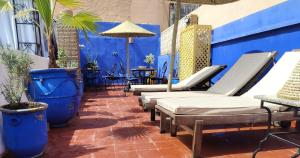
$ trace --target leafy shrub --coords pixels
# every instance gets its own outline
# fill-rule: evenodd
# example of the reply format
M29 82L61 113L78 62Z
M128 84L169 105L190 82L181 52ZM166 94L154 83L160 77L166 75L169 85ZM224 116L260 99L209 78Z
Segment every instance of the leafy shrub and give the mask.
M0 91L6 100L12 107L16 107L21 105L21 100L22 96L27 89L27 87L29 79L29 71L33 62L32 60L27 53L21 51L15 50L9 49L11 48L1 46L0 49L0 60L2 64L6 67L7 73L8 74L6 80L0 87Z

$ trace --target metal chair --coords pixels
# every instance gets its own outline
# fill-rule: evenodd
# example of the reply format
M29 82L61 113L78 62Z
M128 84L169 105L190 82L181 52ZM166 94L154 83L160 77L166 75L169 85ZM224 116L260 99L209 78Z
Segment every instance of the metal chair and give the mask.
M131 84L137 84L138 80L138 76L137 78L135 74L132 74L132 76L128 76L126 72L125 68L122 63L121 61L120 63L120 71L119 76L121 80L121 81L124 85L128 84L128 82Z
M117 75L116 76L117 64L114 64L111 70L109 71L105 71L106 75L102 77L104 78L104 80L105 84L104 82L105 88L109 85L115 85L115 82L121 78ZM109 81L110 83L107 82Z
M159 72L158 71L157 75L154 74L150 75L150 78L151 82L155 83L156 84L163 84L167 82L167 80L165 76L167 69L167 63L168 65L167 61L165 61Z

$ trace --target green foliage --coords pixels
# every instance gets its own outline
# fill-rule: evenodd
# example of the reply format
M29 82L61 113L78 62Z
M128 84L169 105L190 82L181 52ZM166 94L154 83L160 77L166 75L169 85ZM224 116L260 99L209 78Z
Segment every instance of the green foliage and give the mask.
M13 10L13 7L9 1L5 0L0 0L0 10L6 11Z
M57 63L59 67L64 68L77 68L78 66L78 62L77 60L73 60L69 58L65 52L65 50L61 49L59 49L58 52L58 58Z
M33 62L29 56L29 55L24 52L13 50L7 47L8 48L6 48L2 46L0 48L0 55L1 63L5 65L8 75L5 83L1 85L0 89L1 93L5 98L8 103L13 107L20 105L21 99L23 94L26 90L28 81L29 71Z
M74 9L79 7L83 4L79 3L81 2L77 0L57 0L58 4L59 3L65 7L70 9Z
M69 9L76 9L82 5L80 1L78 0L34 0L35 5L36 9L30 8L25 10L21 10L20 13L17 13L17 17L26 16L26 14L28 14L32 12L38 12L42 20L45 24L45 32L47 40L49 41L51 40L51 36L53 33L53 22L55 10L57 3L58 3L65 7ZM96 22L100 20L99 18L91 13L87 12L83 11L85 12L80 12L74 15L70 13L66 12L64 12L59 16L61 20L63 25L77 29L81 30L84 32L86 39L87 37L87 32L96 32ZM55 67L57 66L55 62L55 54L52 50L52 46L51 42L48 42L49 54L49 67ZM9 0L0 0L0 7L1 11L4 10L13 10L12 4L11 4ZM35 21L36 25L38 25L37 21L36 23Z
M67 12L62 12L60 16L60 19L65 26L78 29L83 30L86 39L88 38L87 36L87 32L86 30L93 32L96 32L96 29L95 22L100 20L96 17L96 16L90 13L86 12L79 12L78 14L74 15L71 14Z
M88 50L86 54L86 62L87 62L85 66L86 69L97 70L98 68L98 56L94 57L92 55L89 50Z
M59 49L58 52L58 61L57 61L59 66L64 68L68 66L68 58L64 50L63 49Z
M40 15L43 20L43 21L45 24L45 30L47 35L51 35L49 34L51 33L53 29L52 30L53 24L53 13L52 8L54 9L56 8L51 7L51 0L34 0L36 8Z

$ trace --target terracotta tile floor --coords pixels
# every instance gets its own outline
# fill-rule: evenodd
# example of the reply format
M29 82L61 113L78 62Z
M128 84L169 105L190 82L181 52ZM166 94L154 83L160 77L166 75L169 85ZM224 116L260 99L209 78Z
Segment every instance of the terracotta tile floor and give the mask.
M75 118L70 124L69 127L53 129L49 130L49 143L45 153L45 157L50 158L72 158L76 157L87 158L191 158L191 147L192 137L182 132L175 138L171 137L167 134L161 135L159 132L158 121L154 123L149 122L149 114L142 111L138 105L137 97L134 96L124 97L122 92L118 91L106 91L104 92L86 92L82 103L82 107L80 113L80 117ZM255 128L248 127L239 129L234 128L223 130L210 130L205 133L203 148L204 157L227 158L250 158L251 154L258 142L263 136L265 127ZM276 141L270 141L263 152L259 153L257 157L281 158L288 157L295 153L296 149ZM300 140L299 135L292 138Z

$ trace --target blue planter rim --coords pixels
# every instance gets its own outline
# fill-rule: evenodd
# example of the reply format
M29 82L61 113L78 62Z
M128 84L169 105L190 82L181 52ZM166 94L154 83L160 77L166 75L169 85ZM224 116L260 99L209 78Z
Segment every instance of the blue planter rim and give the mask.
M37 73L47 73L62 72L76 72L77 69L75 68L49 68L47 69L34 69L30 70L31 75L32 74Z
M12 110L4 108L4 106L7 106L5 105L4 105L0 107L0 111L8 114L13 114L26 113L30 113L40 111L46 110L48 108L48 104L40 102L24 102L26 103L33 104L37 104L42 106L34 108L26 109Z

